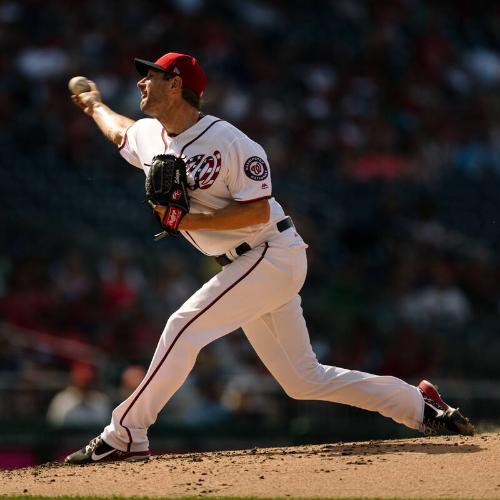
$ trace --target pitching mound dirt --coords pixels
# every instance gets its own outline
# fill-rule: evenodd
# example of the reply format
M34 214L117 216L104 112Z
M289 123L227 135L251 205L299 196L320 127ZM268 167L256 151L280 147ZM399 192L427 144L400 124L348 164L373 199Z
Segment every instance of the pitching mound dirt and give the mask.
M162 496L249 496L270 497L274 496L327 497L405 497L500 498L500 433L489 433L470 438L456 437L439 437L384 441L357 442L283 448L256 449L239 451L157 456L144 463L111 463L77 467L52 464L11 471L0 471L0 495L27 494L31 495Z

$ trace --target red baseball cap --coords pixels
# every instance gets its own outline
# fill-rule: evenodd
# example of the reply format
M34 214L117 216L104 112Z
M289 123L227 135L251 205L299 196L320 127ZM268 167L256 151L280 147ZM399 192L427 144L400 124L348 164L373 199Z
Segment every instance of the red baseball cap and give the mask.
M207 78L205 73L196 59L189 55L178 53L166 53L154 62L152 62L136 58L134 59L137 70L142 76L146 76L149 69L153 69L165 72L178 74L182 79L183 83L183 87L188 88L201 97L207 85Z

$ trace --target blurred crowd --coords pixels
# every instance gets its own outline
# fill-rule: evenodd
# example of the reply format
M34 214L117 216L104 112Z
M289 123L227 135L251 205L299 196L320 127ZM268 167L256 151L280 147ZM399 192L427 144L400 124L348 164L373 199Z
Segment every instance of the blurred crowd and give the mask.
M330 0L315 4L282 0L232 2L228 0L109 1L6 0L0 3L0 143L4 159L0 170L1 222L5 230L0 237L0 395L0 418L29 417L44 412L54 425L107 420L111 408L135 387L142 376L168 316L218 268L213 261L199 257L182 242L150 243L154 227L141 203L143 177L127 166L90 120L71 104L66 87L67 79L80 73L97 82L107 103L124 115L140 118L133 57L154 60L168 50L195 54L209 74L209 84L204 100L204 111L231 121L264 146L271 163L274 191L309 244L310 275L303 293L306 318L319 359L325 363L416 380L424 375L445 378L497 378L500 349L500 267L497 255L500 241L497 222L500 176L500 5L496 2L401 0ZM195 424L221 422L233 415L279 419L283 396L239 331L204 349L192 374L163 416Z

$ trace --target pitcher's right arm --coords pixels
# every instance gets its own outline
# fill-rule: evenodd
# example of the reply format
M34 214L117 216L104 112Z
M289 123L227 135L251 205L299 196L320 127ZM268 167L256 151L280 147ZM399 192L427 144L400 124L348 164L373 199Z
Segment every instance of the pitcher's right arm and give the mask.
M71 96L74 103L93 119L105 137L118 146L120 146L123 142L128 128L136 122L125 116L119 114L115 112L102 102L102 97L94 82L89 81L91 91Z

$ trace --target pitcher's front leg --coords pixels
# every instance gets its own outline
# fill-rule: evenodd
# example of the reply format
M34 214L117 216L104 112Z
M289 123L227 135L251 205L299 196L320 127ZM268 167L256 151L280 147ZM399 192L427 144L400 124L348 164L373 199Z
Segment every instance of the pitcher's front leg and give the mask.
M119 450L130 451L148 449L147 429L156 421L158 413L183 383L192 369L199 352L205 345L235 330L250 319L256 316L270 301L267 294L273 295L273 287L281 286L279 280L273 279L272 270L263 260L267 249L267 245L255 249L225 268L202 287L168 320L145 378L131 396L113 411L111 423L105 429L101 437L109 444ZM251 301L243 299L242 290L248 290L266 278L269 282L265 293L261 293Z
M194 365L199 352L210 340L207 336L205 340L200 335L190 334L189 328L185 328L188 321L179 310L170 317L160 339L148 370L144 379L134 392L113 411L111 422L104 430L102 437L110 445L120 450L127 451L139 451L149 449L147 430L156 420L158 414L172 396L182 385L191 371Z

